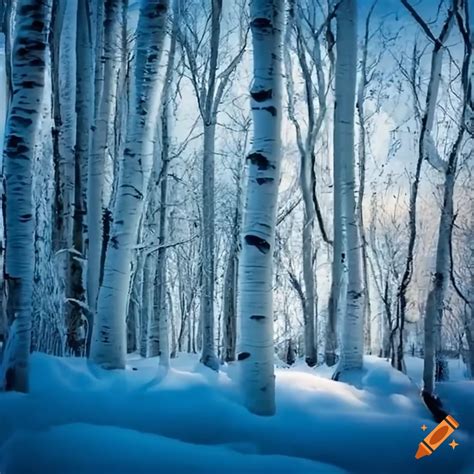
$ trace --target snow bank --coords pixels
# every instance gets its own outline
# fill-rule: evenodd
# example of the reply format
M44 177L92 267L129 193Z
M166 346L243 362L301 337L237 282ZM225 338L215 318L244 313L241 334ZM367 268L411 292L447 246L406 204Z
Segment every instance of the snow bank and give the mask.
M445 442L432 456L416 461L414 457L418 444L425 435L420 428L425 423L431 430L435 425L419 398L417 387L406 377L390 368L384 360L368 357L360 389L316 375L319 370L277 369L277 416L266 418L254 416L243 409L235 382L235 367L227 366L218 375L198 364L196 358L184 354L173 362L173 368L167 373L160 371L156 360L130 359L128 371L105 372L81 359L64 359L35 354L32 358L32 391L30 395L0 394L0 473L11 474L30 472L51 474L56 473L236 472L347 473L361 474L458 473L467 468L473 447L471 426L463 418L469 414L455 413L462 427L454 435L459 445L454 452ZM453 406L469 394L473 396L472 384L463 383L464 395L452 396Z
M241 454L219 446L201 446L182 442L168 438L115 427L80 424L57 426L41 433L21 432L13 436L4 448L7 453L3 462L3 472L63 474L85 473L89 474L120 473L142 474L155 473L221 473L294 472L308 473L321 472L333 474L344 474L342 470L318 463L281 456L261 456L253 454ZM26 446L28 457L24 456Z

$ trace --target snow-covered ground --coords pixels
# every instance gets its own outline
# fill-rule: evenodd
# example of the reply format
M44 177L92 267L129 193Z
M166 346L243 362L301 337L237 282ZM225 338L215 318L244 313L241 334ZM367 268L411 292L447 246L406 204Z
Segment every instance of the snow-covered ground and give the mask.
M277 369L277 416L266 418L251 415L241 405L235 381L235 366L225 367L217 374L199 365L196 358L185 354L172 361L173 367L166 375L158 370L157 359L130 358L128 371L105 372L81 359L62 359L39 354L33 354L31 394L0 393L0 474L155 473L317 473L404 474L417 473L474 474L474 383L463 380L463 368L458 361L451 361L451 374L456 381L443 384L439 388L446 407L461 426L452 436L460 445L454 450L445 442L433 455L418 460L414 457L418 444L427 435L420 429L424 423L430 430L436 425L420 400L416 383L420 380L422 360L408 359L408 371L413 381L390 368L386 361L372 357L366 358L366 372L356 380L359 388L329 379L330 371L324 367L313 370L298 362L292 369Z

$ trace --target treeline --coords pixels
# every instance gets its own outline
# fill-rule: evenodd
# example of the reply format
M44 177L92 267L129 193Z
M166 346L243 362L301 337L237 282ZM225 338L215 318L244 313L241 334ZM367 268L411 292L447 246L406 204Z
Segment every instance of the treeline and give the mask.
M403 0L406 26L398 27L378 15L376 1L368 9L351 0L321 4L311 1L257 0L227 3L220 0L146 0L131 4L126 0L3 0L1 12L5 62L6 117L3 160L2 267L2 386L8 390L28 391L29 353L34 349L57 355L83 356L108 369L125 369L127 353L136 351L166 367L179 351L200 352L202 363L216 371L221 363L237 361L241 369L241 384L248 409L259 414L275 413L274 357L289 365L302 355L310 367L324 362L335 367L335 378L362 367L365 352L390 358L394 367L403 371L406 348L424 350L424 392L435 395L435 381L447 378L446 349L459 348L474 374L473 256L465 249L472 236L472 193L465 193L472 170L473 106L472 17L467 0L445 1L435 24ZM410 112L392 115L386 158L375 153L380 118L391 108L403 111L402 100ZM429 287L420 293L421 268L433 273ZM407 49L402 40L405 31L416 31L414 46ZM400 150L411 157L393 167ZM422 263L425 248L431 259Z

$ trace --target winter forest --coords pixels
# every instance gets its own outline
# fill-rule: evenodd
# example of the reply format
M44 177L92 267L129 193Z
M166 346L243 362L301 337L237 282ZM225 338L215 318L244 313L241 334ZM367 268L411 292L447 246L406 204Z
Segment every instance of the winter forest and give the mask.
M357 474L435 473L472 474L474 470L474 5L471 0L0 0L0 138L1 149L0 276L0 473L274 473Z

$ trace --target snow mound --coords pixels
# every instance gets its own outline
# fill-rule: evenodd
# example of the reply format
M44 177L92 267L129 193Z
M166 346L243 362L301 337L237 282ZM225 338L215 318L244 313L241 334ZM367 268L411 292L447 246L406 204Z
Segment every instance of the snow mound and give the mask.
M254 454L241 454L222 446L201 446L182 442L161 436L148 434L116 427L81 424L72 424L54 427L39 433L31 432L19 432L11 438L5 447L7 454L3 462L3 472L63 474L79 474L128 473L133 474L168 473L233 473L284 472L344 474L343 470L319 463L276 455L272 456L261 456ZM26 446L28 456L24 455Z
M469 412L455 413L461 426L454 436L459 445L454 452L445 442L432 456L417 461L414 456L418 443L426 436L420 428L425 423L431 430L435 425L420 399L416 385L407 377L395 371L383 360L368 357L359 388L320 376L317 370L294 368L276 370L277 415L270 417L260 417L250 414L242 405L236 382L236 368L231 364L216 373L200 365L195 356L183 355L172 361L173 368L166 373L159 368L157 360L131 357L127 371L104 371L82 359L63 359L35 353L32 357L31 393L27 395L8 393L0 394L0 473L5 474L42 473L172 473L255 472L384 474L459 473L468 468L473 446L471 426L464 418ZM452 395L453 407L474 390L464 382L462 395ZM448 395L461 388L445 384Z

